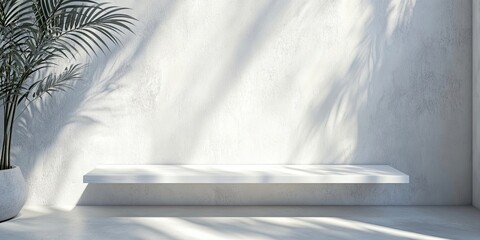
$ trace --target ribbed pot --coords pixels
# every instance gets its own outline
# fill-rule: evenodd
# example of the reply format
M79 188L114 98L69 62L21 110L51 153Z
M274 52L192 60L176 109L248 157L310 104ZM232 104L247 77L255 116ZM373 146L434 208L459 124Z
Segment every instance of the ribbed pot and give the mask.
M13 218L18 215L24 204L25 203L27 194L25 181L20 169L18 166L13 166L12 168L4 170L0 170L0 222Z

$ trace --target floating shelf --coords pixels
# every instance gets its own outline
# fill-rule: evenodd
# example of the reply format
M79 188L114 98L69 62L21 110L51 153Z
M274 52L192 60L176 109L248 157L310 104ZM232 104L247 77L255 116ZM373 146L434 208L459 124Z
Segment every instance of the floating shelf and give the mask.
M404 183L409 183L409 176L387 165L100 165L82 177L84 183L142 183L146 184L165 183L210 183L214 184L227 183L263 184L274 183L290 183L294 184L309 183L336 184L344 183L363 184Z

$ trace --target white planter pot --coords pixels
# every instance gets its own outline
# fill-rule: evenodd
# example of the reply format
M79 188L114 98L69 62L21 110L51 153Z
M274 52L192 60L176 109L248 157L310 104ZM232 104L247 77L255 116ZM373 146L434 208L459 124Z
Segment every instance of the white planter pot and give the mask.
M18 215L24 204L25 203L27 194L25 181L20 169L18 166L14 166L10 169L0 170L0 222L10 219Z

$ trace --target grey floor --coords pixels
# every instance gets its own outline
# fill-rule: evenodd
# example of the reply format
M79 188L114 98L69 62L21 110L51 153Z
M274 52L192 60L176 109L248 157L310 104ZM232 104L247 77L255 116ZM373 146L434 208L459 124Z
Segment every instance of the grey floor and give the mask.
M267 207L221 207L217 206L207 207L194 206L156 207L98 206L100 207L76 207L71 210L40 207L26 207L17 218L0 224L0 239L116 239L204 239L208 240L221 239L247 239L251 240L282 239L480 239L480 211L472 207L356 207L293 207L289 206Z

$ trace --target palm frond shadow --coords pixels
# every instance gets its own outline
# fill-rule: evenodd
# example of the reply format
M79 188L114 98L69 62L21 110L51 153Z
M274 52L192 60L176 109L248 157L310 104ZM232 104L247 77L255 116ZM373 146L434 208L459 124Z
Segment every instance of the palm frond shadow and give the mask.
M312 102L309 111L304 114L306 120L299 130L298 138L287 160L287 164L294 164L302 154L309 144L316 146L315 159L310 159L310 164L348 164L354 162L358 164L370 164L379 163L372 159L359 156L366 146L358 146L366 142L357 138L352 140L356 141L350 149L338 150L337 141L328 139L326 129L343 130L336 127L347 125L351 121L360 129L356 123L363 121L364 114L369 108L367 101L372 94L376 94L374 89L385 72L385 65L389 64L386 55L390 54L387 44L389 32L388 20L394 15L398 18L394 30L401 31L406 27L414 9L415 4L410 1L404 1L398 4L398 9L393 10L390 3L384 2L366 1L367 5L372 7L372 12L365 12L354 28L363 29L362 38L358 40L355 54L346 72L328 81L332 83L327 89L319 90L328 94Z

